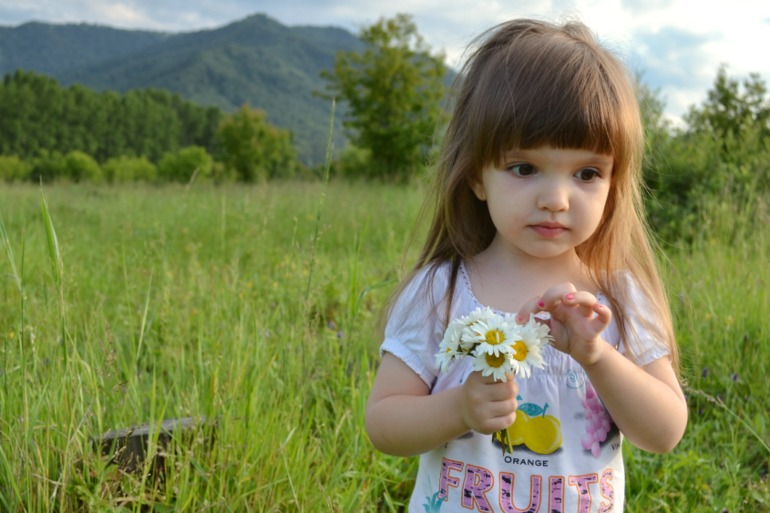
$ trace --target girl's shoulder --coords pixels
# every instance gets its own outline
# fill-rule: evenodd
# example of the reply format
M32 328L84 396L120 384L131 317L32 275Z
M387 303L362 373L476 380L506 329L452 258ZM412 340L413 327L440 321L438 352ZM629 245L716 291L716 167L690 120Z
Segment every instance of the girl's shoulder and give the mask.
M450 285L452 265L449 261L426 265L413 271L403 284L396 298L395 305L400 304L409 309L417 308L421 305L429 305L433 307L445 301Z
M650 298L642 279L638 277L630 270L623 269L615 271L609 275L610 279L606 281L606 285L602 293L617 300L626 313L630 314L645 312L649 307Z

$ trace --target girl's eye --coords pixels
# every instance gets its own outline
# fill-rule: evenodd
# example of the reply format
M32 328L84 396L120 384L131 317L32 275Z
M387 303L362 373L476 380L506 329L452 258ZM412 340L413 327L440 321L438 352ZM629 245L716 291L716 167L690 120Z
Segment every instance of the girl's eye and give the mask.
M589 168L585 168L578 171L575 175L575 177L582 181L589 182L596 178L601 176L597 169Z
M536 169L532 165L525 163L519 163L510 165L507 169L515 175L521 177L525 177L534 175L536 173Z

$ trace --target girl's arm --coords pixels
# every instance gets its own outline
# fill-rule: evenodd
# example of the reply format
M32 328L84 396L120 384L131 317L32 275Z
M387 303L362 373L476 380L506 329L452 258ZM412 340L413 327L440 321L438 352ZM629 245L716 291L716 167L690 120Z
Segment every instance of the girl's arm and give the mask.
M426 452L442 445L472 430L487 434L507 428L515 421L518 388L513 378L504 383L493 381L491 376L485 378L478 372L473 372L461 386L445 390L436 394L430 394L430 390L420 377L402 361L389 353L385 353L373 385L367 406L365 423L368 435L375 447L384 453L401 456L409 456Z
M572 284L567 283L551 288L540 298L535 299L520 312L519 317L523 318L525 312L541 310L551 313L551 331L557 348L573 357L585 370L590 380L619 429L636 446L647 451L661 453L673 449L682 438L687 422L687 406L684 396L669 359L664 357L640 368L599 336L612 319L608 308L598 302L595 296L587 292L577 291Z
M597 361L592 364L583 366L596 391L604 403L617 426L630 442L642 449L652 452L661 453L670 451L678 444L682 437L687 423L687 408L685 399L669 359L664 357L640 368L608 344L608 348Z

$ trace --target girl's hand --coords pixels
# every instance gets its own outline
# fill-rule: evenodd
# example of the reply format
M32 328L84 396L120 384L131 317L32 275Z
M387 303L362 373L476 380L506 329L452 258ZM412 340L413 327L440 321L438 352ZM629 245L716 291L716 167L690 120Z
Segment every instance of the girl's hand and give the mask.
M469 429L485 434L490 434L507 428L514 423L516 418L518 386L512 376L505 382L496 382L491 376L483 377L479 371L473 371L462 385L459 408L463 420Z
M600 359L602 354L609 346L600 336L602 332L609 324L612 316L610 310L599 302L593 294L585 291L578 291L572 283L563 283L547 290L541 297L532 299L519 312L516 318L526 321L531 313L542 311L548 312L551 316L550 320L544 322L549 325L554 341L554 347L569 355L584 367L592 365Z

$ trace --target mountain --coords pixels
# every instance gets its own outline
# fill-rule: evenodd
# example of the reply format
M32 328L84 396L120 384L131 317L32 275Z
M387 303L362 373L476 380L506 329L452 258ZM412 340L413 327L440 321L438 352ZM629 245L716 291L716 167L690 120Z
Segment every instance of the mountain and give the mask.
M68 70L97 62L121 58L158 43L168 38L168 34L146 31L134 31L120 30L107 27L83 24L58 25L36 22L31 22L15 27L0 27L0 74L4 75L20 68L50 75L55 77Z
M245 104L266 111L268 123L293 131L295 145L302 160L311 166L324 161L331 104L313 93L326 86L319 76L322 69L332 69L337 51L359 51L363 45L356 36L340 28L299 26L287 27L263 14L257 14L216 29L179 33L167 33L127 30L82 24L56 25L34 22L15 27L0 27L0 73L5 74L19 68L49 74L63 85L78 83L93 89L123 92L133 89L158 88L177 93L189 100L205 106L215 106L230 112ZM340 117L336 115L335 147L343 145Z

